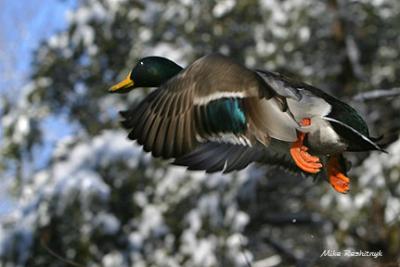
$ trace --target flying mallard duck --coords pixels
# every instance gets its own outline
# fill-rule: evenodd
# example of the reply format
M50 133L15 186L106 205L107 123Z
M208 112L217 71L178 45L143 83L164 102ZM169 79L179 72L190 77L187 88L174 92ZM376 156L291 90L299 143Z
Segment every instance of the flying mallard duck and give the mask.
M204 170L209 172L241 170L253 162L266 160L269 151L277 151L288 154L300 170L307 173L314 174L324 170L327 174L328 180L335 190L344 193L350 189L342 152L353 151L383 150L369 134L367 124L353 108L332 96L308 84L292 80L280 74L262 70L251 70L225 56L218 54L211 54L197 60L184 69L170 60L160 57L148 57L141 59L124 80L110 88L110 92L125 93L137 87L160 87L153 91L135 108L120 113L124 117L123 126L130 130L129 138L136 141L155 157L174 158L174 164L186 166L191 170Z

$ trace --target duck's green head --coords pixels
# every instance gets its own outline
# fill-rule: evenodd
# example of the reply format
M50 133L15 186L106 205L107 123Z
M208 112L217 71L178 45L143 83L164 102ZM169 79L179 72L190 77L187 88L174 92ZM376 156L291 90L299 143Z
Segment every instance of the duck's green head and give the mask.
M181 67L172 61L166 58L160 57L151 56L140 59L136 65L133 68L125 79L110 88L108 92L117 93L126 93L130 91L135 88L142 87L158 87L177 74L183 69Z

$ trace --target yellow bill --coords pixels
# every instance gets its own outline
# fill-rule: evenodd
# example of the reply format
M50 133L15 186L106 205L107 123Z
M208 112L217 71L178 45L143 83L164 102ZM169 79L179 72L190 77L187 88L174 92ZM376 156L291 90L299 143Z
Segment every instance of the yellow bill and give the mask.
M132 87L134 86L134 82L130 77L131 73L129 73L125 79L111 87L109 90L109 92L113 92L122 91L126 91L122 89L127 89Z

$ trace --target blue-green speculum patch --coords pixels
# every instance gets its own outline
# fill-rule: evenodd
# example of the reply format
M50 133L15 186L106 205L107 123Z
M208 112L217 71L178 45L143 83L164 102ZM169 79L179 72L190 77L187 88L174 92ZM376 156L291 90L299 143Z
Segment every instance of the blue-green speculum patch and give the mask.
M245 113L243 107L242 99L238 98L223 98L216 100L212 101L205 106L206 116L206 122L208 125L208 129L214 133L227 133L240 134L244 133L247 127L247 123Z

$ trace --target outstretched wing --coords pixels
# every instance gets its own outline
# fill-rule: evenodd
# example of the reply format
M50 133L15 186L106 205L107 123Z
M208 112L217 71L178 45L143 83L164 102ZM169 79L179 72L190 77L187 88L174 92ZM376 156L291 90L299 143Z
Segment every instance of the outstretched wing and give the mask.
M294 141L296 137L296 130L297 124L291 116L285 109L285 103L275 96L275 92L265 84L256 73L247 69L228 58L220 55L212 55L200 59L156 90L151 93L134 109L121 113L124 118L123 126L131 130L129 138L143 145L145 151L151 151L154 157L177 158L191 152L201 144L212 142L217 143L227 143L250 147L257 143L267 146L271 137L286 141Z
M197 148L189 153L182 156L176 159L172 164L183 166L187 166L189 170L204 170L209 173L218 172L223 171L221 172L227 173L240 170L246 168L249 164L262 158L262 154L264 150L262 145L258 145L251 147L240 145L229 144L225 143L210 142L201 145Z
M277 167L293 174L301 174L304 176L308 176L317 177L324 174L312 174L302 171L293 161L289 153L289 145L288 143L276 140L273 140L269 147L266 147L261 144L256 144L250 147L239 145L212 142L200 145L200 146L191 152L176 159L172 164L188 167L188 170L204 170L209 173L220 172L227 173L242 170L252 163L259 163L264 165Z

